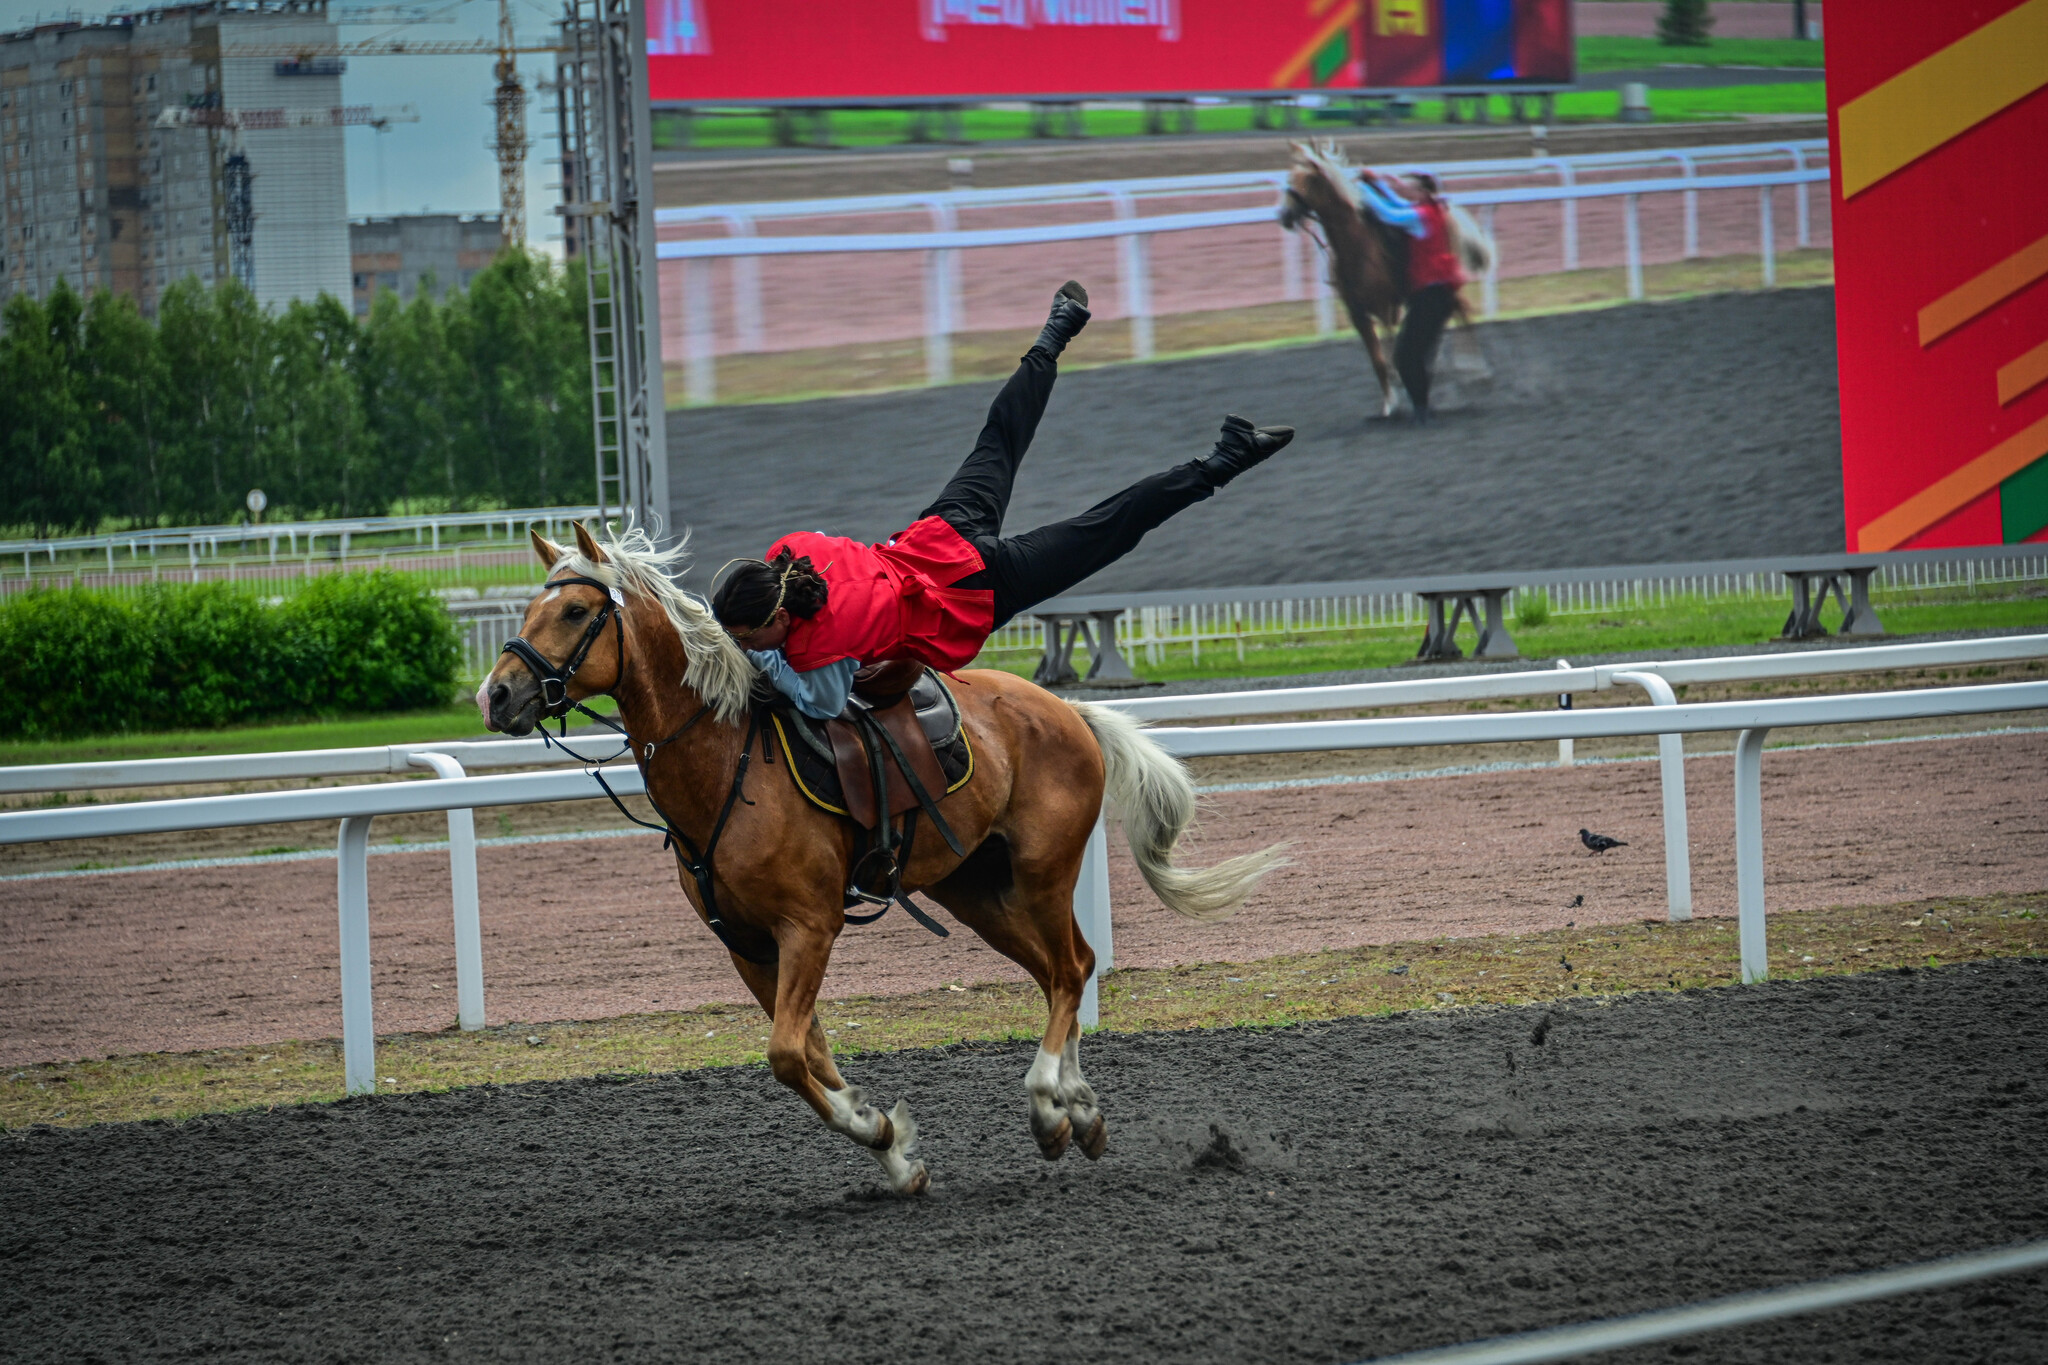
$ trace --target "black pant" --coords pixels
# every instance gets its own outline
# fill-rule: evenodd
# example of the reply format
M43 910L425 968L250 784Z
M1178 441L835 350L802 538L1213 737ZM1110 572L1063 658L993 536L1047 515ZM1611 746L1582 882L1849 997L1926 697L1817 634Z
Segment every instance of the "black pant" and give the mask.
M977 444L936 500L919 517L940 516L976 548L986 566L954 586L993 590L995 625L999 627L1021 611L1060 594L1128 553L1150 531L1178 512L1212 495L1215 489L1193 461L1143 479L1079 515L1008 539L1000 535L1018 466L1030 444L1057 377L1056 363L1035 349L1026 355L992 404Z
M1394 365L1418 415L1427 414L1436 357L1445 328L1455 308L1456 296L1452 286L1439 284L1427 286L1411 295L1395 342Z

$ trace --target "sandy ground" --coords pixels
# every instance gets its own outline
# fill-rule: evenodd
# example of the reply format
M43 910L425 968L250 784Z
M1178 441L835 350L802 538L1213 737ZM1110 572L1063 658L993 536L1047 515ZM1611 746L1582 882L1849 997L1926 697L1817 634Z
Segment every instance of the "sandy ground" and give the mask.
M1232 922L1192 925L1160 909L1113 840L1116 961L1126 967L1254 958L1321 947L1622 921L1664 913L1657 766L1633 763L1210 795L1191 861L1200 862L1283 839L1296 841L1295 865L1277 874ZM0 1063L332 1036L339 1032L333 861L313 861L4 883L0 897ZM1770 755L1764 774L1770 905L1787 909L2048 887L2048 734L2011 734ZM651 836L484 849L480 856L488 1011L491 1022L591 1018L745 998L722 950L685 907L667 859ZM377 1027L381 1033L445 1028L454 1018L454 975L445 856L426 852L370 860ZM832 996L911 991L954 981L1022 980L1022 972L964 931L939 941L899 914L842 936L825 989ZM1703 916L1734 913L1730 761L1705 753L1687 763L1696 907ZM1595 859L1575 841L1581 825L1628 840L1629 847Z

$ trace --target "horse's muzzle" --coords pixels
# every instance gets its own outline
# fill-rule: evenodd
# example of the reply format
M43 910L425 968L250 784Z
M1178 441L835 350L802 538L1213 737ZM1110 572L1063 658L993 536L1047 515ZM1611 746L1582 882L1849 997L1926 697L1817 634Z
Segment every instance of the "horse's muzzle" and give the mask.
M521 672L510 677L487 680L479 695L486 724L491 730L516 736L531 734L539 722L542 708L539 684L532 677Z

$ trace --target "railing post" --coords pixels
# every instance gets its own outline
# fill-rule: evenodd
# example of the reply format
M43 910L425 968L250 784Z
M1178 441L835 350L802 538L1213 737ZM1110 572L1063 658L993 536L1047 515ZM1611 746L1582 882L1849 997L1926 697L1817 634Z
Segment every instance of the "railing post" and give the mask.
M1625 255L1629 299L1640 301L1644 296L1639 220L1639 195L1631 193L1625 196Z
M1573 767L1575 762L1575 741L1571 738L1567 737L1558 739L1558 767ZM1559 710L1572 710L1572 697L1570 692L1558 694ZM1555 667L1560 670L1569 670L1571 665L1568 659L1560 658L1555 662Z
M1686 190L1683 195L1684 201L1684 253L1686 260L1699 257L1698 206L1698 190ZM1681 163L1683 178L1695 179L1696 169L1693 157L1683 153L1673 153Z
M716 401L715 357L715 321L712 275L715 268L711 260L685 258L683 262L685 389L687 400L694 405L707 405Z
M1133 358L1143 360L1154 355L1154 338L1149 275L1149 234L1131 233L1117 238L1124 310L1130 322ZM1114 190L1110 196L1114 217L1121 221L1135 221L1135 206L1128 193Z
M1692 894L1689 849L1688 813L1684 773L1683 735L1665 734L1658 736L1663 808L1663 829L1667 882L1668 920L1680 923L1692 919ZM1611 681L1640 687L1648 693L1653 706L1676 705L1676 697L1668 682L1657 674L1625 671L1612 674Z
M756 256L731 257L734 316L739 349L746 353L757 353L763 349L763 329L760 296L760 258ZM741 214L728 214L724 216L729 236L750 238L757 235L752 217Z
M1074 896L1074 913L1077 927L1096 955L1095 969L1085 987L1079 1010L1079 1022L1085 1029L1099 1026L1099 978L1114 967L1107 854L1106 819L1099 817L1087 842Z
M1761 728L1740 731L1734 761L1735 790L1734 799L1741 978L1745 983L1760 982L1768 978L1764 885L1764 855L1760 787L1761 759L1768 730Z
M928 386L949 383L953 376L950 339L957 326L955 314L953 281L955 252L950 249L932 249L924 253L925 350ZM934 199L927 206L934 232L951 232L957 225L957 216L950 202Z
M338 844L337 898L338 902L345 1094L374 1093L376 1089L375 1058L367 872L367 850L372 817L354 816L341 820Z
M473 812L466 808L447 810L457 987L458 1021L462 1030L475 1031L484 1027L485 1015L480 926L480 905ZM460 779L468 776L458 761L450 755L439 753L408 753L408 764L431 769L441 779Z
M1762 265L1763 284L1765 288L1775 288L1775 242L1772 186L1766 185L1760 187L1760 250Z
M1574 197L1561 200L1563 255L1563 267L1567 272L1579 268L1579 244L1577 210L1577 201ZM1575 183L1575 173L1569 162L1557 162L1561 183L1564 188L1570 189Z
M1490 318L1498 315L1499 309L1498 281L1500 264L1500 249L1498 236L1495 232L1496 206L1488 204L1482 207L1482 227L1494 245L1483 283L1482 298L1483 315Z
M1810 183L1802 181L1796 187L1796 246L1803 249L1810 245ZM1794 144L1788 148L1793 158L1795 170L1801 173L1805 172L1804 150Z

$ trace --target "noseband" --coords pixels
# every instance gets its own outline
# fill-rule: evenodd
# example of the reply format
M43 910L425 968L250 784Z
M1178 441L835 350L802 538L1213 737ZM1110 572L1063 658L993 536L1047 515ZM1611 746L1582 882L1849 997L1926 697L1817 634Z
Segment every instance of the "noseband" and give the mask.
M618 587L587 576L570 576L544 583L545 589L573 585L592 586L606 594L604 603L589 623L577 645L561 665L553 665L529 642L517 635L506 642L501 653L510 653L522 662L537 679L541 690L542 713L545 718L562 718L574 704L568 696L568 685L586 661L589 653L609 622L616 628L619 666L619 675L623 678L623 599Z

